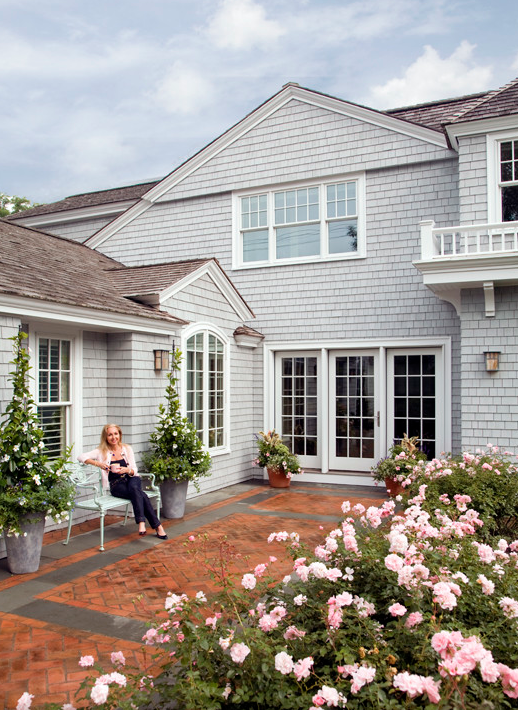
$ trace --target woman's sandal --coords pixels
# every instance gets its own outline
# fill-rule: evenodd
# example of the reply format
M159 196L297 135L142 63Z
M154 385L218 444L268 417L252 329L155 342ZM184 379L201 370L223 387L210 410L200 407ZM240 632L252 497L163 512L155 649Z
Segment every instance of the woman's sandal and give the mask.
M160 535L157 530L156 533L156 537L163 540L168 539L168 534Z
M143 531L139 531L139 536L145 536L147 531L145 530Z

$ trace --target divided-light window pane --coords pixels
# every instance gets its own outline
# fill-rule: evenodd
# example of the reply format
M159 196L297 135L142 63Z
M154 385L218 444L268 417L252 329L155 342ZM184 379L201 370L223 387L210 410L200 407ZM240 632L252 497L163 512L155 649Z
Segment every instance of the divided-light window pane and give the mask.
M358 251L358 180L350 180L327 185L319 185L275 191L269 195L263 194L252 195L240 198L240 255L243 263L265 262L331 255L352 254Z

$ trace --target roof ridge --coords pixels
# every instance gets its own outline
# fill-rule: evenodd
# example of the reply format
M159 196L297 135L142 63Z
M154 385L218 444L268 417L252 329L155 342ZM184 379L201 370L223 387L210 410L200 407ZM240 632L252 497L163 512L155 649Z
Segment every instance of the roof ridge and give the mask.
M485 91L461 96L444 99L440 99L432 101L387 109L383 112L389 114L400 111L407 111L412 109L416 109L456 103L480 97L485 98L489 92Z

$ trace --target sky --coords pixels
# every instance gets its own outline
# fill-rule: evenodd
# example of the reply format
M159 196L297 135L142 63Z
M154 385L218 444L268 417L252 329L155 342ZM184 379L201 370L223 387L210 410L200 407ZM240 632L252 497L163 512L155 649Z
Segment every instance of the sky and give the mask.
M70 195L128 185L163 177L277 92L288 82L380 110L497 89L518 76L518 1L509 0L0 0L0 193L22 196L44 204Z

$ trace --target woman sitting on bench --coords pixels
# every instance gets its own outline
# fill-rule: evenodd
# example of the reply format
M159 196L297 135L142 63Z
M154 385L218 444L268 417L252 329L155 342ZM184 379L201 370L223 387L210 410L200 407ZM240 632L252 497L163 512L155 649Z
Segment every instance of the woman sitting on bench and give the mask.
M81 463L93 465L101 468L102 474L103 488L109 487L111 494L116 497L130 500L132 504L135 518L139 526L139 535L142 536L146 534L145 518L156 532L156 536L161 539L167 539L167 535L159 520L147 495L142 489L132 448L128 444L122 445L122 430L117 424L106 424L102 429L100 443L98 449L79 455L78 459Z

